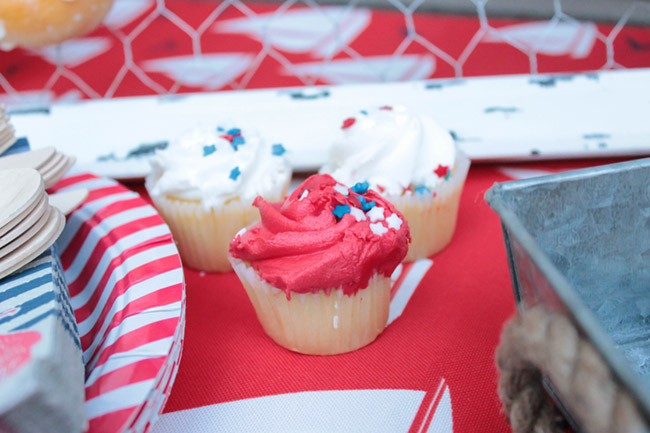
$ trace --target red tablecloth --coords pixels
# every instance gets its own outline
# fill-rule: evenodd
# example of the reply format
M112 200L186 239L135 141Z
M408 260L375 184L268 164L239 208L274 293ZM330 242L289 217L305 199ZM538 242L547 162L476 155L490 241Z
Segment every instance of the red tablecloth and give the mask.
M452 244L423 267L425 274L411 278L414 290L401 314L373 344L350 354L327 357L302 356L283 349L266 337L235 274L213 275L186 270L187 294L187 324L183 357L165 412L153 431L159 433L178 431L331 431L370 431L402 431L509 432L496 393L497 377L493 354L504 322L515 310L499 220L483 201L483 194L494 182L534 173L531 169L558 170L573 168L577 163L542 163L504 172L496 165L473 165L462 198L457 229ZM279 23L265 46L263 18L284 7L268 3L223 3L180 0L167 0L165 12L156 9L156 1L122 1L109 23L86 38L64 44L61 50L15 51L0 54L0 99L12 102L16 96L52 100L259 87L356 82L515 73L530 73L534 63L539 72L582 71L616 66L635 67L650 66L650 30L641 27L562 21L545 40L548 23L492 18L482 27L478 17L442 16L415 12L412 23L401 11L364 9L352 15L334 40L317 9L298 4L281 10ZM598 164L605 161L587 161L580 165ZM135 183L132 187L142 193L143 186Z

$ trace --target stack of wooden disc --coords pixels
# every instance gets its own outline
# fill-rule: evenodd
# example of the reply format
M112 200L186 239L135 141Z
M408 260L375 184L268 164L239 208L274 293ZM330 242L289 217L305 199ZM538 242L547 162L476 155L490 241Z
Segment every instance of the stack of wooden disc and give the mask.
M45 189L49 188L58 182L73 165L76 159L56 151L55 147L49 147L36 150L0 157L0 169L19 168L32 168L38 171L43 178Z
M48 196L45 191L44 181L39 172L31 168L14 168L0 171L0 279L14 272L41 254L54 243L63 230L65 223L65 218L61 212L49 204Z
M4 105L0 105L0 154L4 153L8 149L13 145L16 140L15 134L15 130L13 126L9 121L9 117L6 113Z

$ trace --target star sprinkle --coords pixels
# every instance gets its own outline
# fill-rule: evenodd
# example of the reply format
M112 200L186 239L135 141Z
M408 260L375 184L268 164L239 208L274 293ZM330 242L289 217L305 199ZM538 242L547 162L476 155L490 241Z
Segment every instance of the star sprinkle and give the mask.
M238 128L231 128L231 129L227 131L227 135L229 135L236 136L241 135L241 130Z
M379 192L383 194L386 190L386 188L384 186L377 184L377 188L379 191Z
M393 107L391 106L383 106L378 109L382 110L391 111L393 110Z
M389 230L382 223L378 222L379 223L373 223L369 224L369 227L373 233L380 236L386 233Z
M350 208L351 207L347 204L343 205L337 205L335 209L331 212L339 219L340 219L346 214L351 212Z
M349 196L349 189L342 185L336 185L332 188L341 194L347 197Z
M358 194L365 194L367 191L369 187L369 183L366 181L362 182L360 182L355 184L351 189L354 192Z
M397 215L397 214L393 213L393 214L389 216L386 220L387 223L389 228L392 228L396 230L399 230L403 222Z
M384 208L382 207L376 206L367 212L367 215L371 222L379 221L384 219Z
M242 136L238 135L234 136L231 142L231 144L235 150L238 150L238 147L244 144L245 144L245 140Z
M369 211L371 209L376 205L375 201L373 201L367 202L364 196L358 196L357 198L360 202L362 206L362 210L365 212Z
M421 186L419 186L414 189L415 193L419 195L427 195L431 193L431 190L427 187L423 185Z
M205 157L212 154L212 153L216 152L216 145L212 144L213 145L208 145L203 147L203 156Z
M350 212L352 215L358 222L367 220L366 214L360 209L355 207L351 207Z
M449 166L444 166L439 164L437 168L433 171L438 177L442 178L447 176L448 174L449 176Z
M272 154L276 156L282 156L286 151L282 144L273 144L272 147Z
M345 119L341 128L342 129L347 129L354 125L354 124L356 121L356 119L354 118L349 118Z
M236 166L230 173L229 178L233 180L234 181L236 181L241 174L240 170L238 166Z

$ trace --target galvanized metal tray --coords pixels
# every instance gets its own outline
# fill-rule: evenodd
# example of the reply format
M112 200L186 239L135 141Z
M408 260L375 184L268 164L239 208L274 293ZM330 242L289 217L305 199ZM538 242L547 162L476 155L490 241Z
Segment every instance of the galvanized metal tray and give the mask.
M548 311L564 313L572 319L577 328L602 356L611 369L614 376L636 401L641 414L650 420L650 158L529 179L495 184L485 195L486 202L500 215L517 308L522 312L541 303Z

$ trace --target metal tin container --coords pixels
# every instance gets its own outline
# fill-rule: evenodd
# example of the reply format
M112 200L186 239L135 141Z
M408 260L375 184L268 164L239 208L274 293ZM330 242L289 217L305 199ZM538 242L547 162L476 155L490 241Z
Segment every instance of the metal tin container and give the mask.
M615 377L636 401L642 415L650 421L650 158L529 179L495 184L485 195L486 202L500 215L517 309L523 311L540 304L550 312L561 312L571 318L578 329L602 356Z

